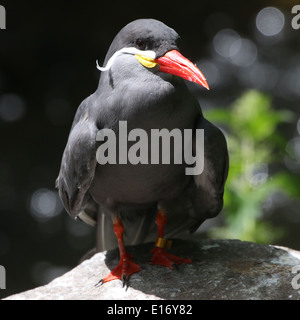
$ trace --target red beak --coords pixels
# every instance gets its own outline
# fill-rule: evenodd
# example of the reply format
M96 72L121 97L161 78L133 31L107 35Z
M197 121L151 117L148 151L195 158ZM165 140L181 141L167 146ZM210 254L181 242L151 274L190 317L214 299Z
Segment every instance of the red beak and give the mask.
M209 87L205 78L200 70L189 60L182 55L176 50L171 50L161 57L154 60L159 66L159 71L175 75L185 79L189 81L196 82L204 87L209 90Z

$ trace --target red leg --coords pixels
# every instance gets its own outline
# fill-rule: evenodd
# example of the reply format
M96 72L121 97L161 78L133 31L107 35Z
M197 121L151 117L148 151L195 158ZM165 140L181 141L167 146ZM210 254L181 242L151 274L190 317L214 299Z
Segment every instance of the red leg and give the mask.
M151 251L153 254L152 260L151 260L150 264L155 265L159 265L166 266L174 270L174 266L184 263L192 263L192 259L183 258L175 256L166 252L164 248L166 243L168 243L167 240L163 239L164 231L164 227L166 223L166 214L163 210L159 209L156 216L156 223L158 227L158 238L155 246Z
M115 269L113 269L109 275L99 281L97 284L99 283L104 284L102 283L108 282L112 280L118 279L122 280L124 286L126 281L128 280L130 275L134 273L141 271L141 267L137 264L131 260L132 256L128 254L125 248L123 240L123 236L124 228L120 219L121 218L116 218L114 221L114 231L118 240L119 251L120 253L120 258L119 263Z

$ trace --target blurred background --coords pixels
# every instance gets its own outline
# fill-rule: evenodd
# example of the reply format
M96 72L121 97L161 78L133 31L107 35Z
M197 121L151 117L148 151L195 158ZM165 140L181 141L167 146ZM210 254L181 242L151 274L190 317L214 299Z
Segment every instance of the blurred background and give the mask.
M198 237L232 238L287 246L300 250L300 70L300 29L294 30L291 24L294 15L290 11L297 2L289 0L211 1L205 0L185 3L165 1L155 2L121 3L100 1L70 2L21 1L9 0L0 3L6 10L6 30L0 30L0 264L6 268L6 290L0 290L0 298L44 284L75 266L83 254L94 246L96 232L93 228L72 220L64 210L54 186L63 152L75 112L81 101L96 90L99 76L95 61L102 63L112 39L125 24L138 18L152 17L160 20L176 30L182 36L182 53L196 63L208 80L211 90L207 92L194 84L188 84L201 103L206 117L218 125L226 135L230 151L231 166L225 196L225 206L222 214L204 224L197 233Z

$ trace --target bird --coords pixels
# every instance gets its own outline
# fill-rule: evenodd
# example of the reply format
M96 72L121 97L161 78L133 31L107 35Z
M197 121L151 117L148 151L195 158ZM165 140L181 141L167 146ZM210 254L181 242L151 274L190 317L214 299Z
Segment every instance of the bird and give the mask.
M59 195L66 211L74 218L96 227L97 238L96 251L103 251L119 247L120 259L118 265L105 277L98 281L98 286L118 278L125 286L132 274L140 271L141 267L127 251L127 246L150 242L154 242L150 264L165 266L172 269L183 263L193 263L190 258L177 257L168 252L172 239L186 232L194 233L205 220L217 216L222 209L224 189L228 173L229 161L226 139L221 130L205 118L197 98L191 92L185 82L189 81L208 89L208 83L200 70L180 52L181 38L175 30L158 20L148 18L135 20L124 26L112 41L101 68L97 62L96 66L101 72L97 89L80 104L76 112L62 157L60 170L56 183ZM124 141L118 145L130 149L137 142L118 135L124 122L128 131L135 134L139 128L149 137L154 130L172 132L175 128L179 133L192 132L191 145L194 156L199 142L196 138L196 132L202 129L204 149L201 155L202 171L195 174L186 174L186 167L194 167L189 161L174 162L175 155L171 151L177 148L171 145L169 163L151 163L151 143L146 148L148 157L145 162L139 161L132 163L120 158L121 151L117 147L116 159L120 161L101 163L96 154L106 141L99 139L99 132L116 132L114 142Z

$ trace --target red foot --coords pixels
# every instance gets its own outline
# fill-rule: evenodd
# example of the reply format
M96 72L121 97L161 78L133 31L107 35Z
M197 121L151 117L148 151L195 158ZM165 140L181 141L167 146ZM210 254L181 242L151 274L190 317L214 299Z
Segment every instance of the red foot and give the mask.
M129 278L131 274L141 271L141 267L137 264L131 260L131 255L127 254L120 258L119 264L118 264L116 268L112 270L110 274L99 281L96 285L101 283L101 284L114 280L118 279L122 280L124 288L125 283Z
M171 269L174 269L174 266L184 263L192 263L192 259L178 257L168 253L162 248L158 247L154 247L150 252L154 254L150 263L152 265L160 265L168 267Z

